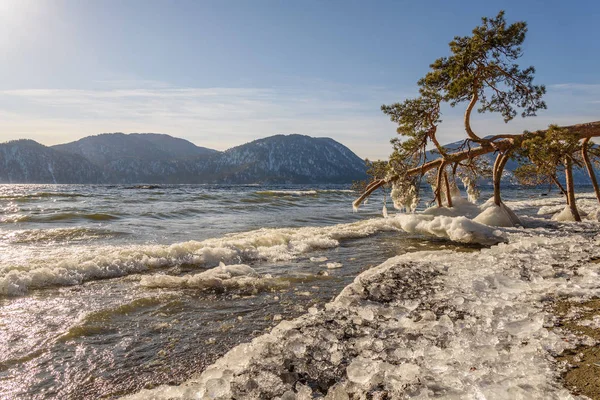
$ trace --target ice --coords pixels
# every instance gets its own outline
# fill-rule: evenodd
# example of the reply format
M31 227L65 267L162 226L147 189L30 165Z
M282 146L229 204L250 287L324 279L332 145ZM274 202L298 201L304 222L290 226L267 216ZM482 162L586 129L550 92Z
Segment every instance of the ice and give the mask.
M438 216L432 217L428 215L413 215L397 215L395 218L399 221L401 229L410 233L419 233L447 239L457 242L463 243L496 244L506 240L502 233L488 226L464 217L458 217Z
M460 193L452 197L453 207L449 207L445 206L441 207L434 206L426 209L422 213L428 215L441 216L449 216L451 217L464 216L468 218L473 218L480 213L480 209L477 205L462 197L461 198Z
M346 370L348 381L361 385L375 386L383 378L379 375L381 368L381 361L361 357L357 357L349 365Z
M578 322L578 325L588 327L590 327L594 329L600 329L600 316L596 315L590 321L589 319Z
M467 192L469 202L476 203L479 198L480 194L480 192L477 188L476 182L476 178L475 177L467 176L463 176L461 180Z
M556 221L565 222L575 222L576 220L569 206L567 206L558 213L552 216L552 220Z
M501 203L500 206L495 205L491 200L482 206L483 211L476 217L472 220L486 225L500 227L510 227L521 226L522 224L519 218L505 204Z
M329 269L337 269L342 267L343 265L342 263L336 262L329 262L331 263L327 263L326 266Z
M321 263L319 262L324 262L328 260L328 258L324 256L320 256L322 257L310 257L310 261L312 262Z
M399 210L404 210L407 212L414 212L417 207L419 202L418 191L417 187L411 183L412 184L404 184L399 181L395 181L392 185L392 190L390 194L392 200L395 208Z

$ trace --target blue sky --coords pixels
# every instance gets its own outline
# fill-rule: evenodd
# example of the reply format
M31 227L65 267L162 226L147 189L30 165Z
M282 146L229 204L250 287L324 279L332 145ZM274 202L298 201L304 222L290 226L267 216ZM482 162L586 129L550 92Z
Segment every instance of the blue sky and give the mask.
M400 101L416 94L416 83L434 59L447 54L447 43L456 35L468 34L483 16L493 16L503 8L509 21L524 20L530 25L521 64L537 66L536 83L546 84L548 109L535 118L517 119L507 125L495 114L475 115L474 127L483 134L539 129L551 123L564 124L600 120L600 2L590 1L360 1L224 1L0 0L0 141L28 137L45 144L60 143L103 132L161 132L188 139L198 145L220 149L279 133L299 133L314 136L329 136L347 145L361 157L384 158L390 153L389 139L395 136L395 126L380 112L380 104ZM461 109L444 109L444 121L439 130L440 139L446 143L462 138Z

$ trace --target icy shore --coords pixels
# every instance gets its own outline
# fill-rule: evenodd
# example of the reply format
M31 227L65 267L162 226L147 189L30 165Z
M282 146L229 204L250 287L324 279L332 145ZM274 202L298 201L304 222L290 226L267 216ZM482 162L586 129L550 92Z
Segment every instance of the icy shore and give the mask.
M559 382L560 367L551 357L579 344L572 337L567 340L548 328L553 326L554 317L547 309L557 298L579 300L600 296L600 265L590 261L600 257L600 238L597 234L597 223L587 222L580 224L562 224L559 229L535 228L506 230L507 242L473 253L461 253L446 251L413 253L393 258L359 276L322 310L309 309L307 314L292 321L283 321L269 333L234 348L200 375L178 387L162 386L135 394L129 398L240 399L381 399L385 398L504 399L567 399L574 398Z

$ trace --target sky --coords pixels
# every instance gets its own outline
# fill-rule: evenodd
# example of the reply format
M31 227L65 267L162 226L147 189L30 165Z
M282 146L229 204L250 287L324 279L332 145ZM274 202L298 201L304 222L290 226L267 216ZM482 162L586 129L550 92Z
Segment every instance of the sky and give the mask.
M529 119L518 118L506 124L495 114L474 114L473 127L482 135L540 129L553 122L562 125L600 120L600 2L596 1L402 1L220 0L207 1L163 0L0 0L0 142L27 137L47 145L69 142L90 135L108 132L158 132L184 138L198 145L221 150L270 135L296 133L319 137L330 137L342 143L363 158L385 159L392 149L388 141L396 135L395 126L380 110L380 105L398 102L417 94L417 80L427 72L430 62L448 54L448 42L456 35L467 35L483 16L494 16L504 8L508 22L523 20L529 24L521 66L536 66L536 84L546 84L548 109ZM444 109L438 136L443 143L465 138L462 122L463 105Z

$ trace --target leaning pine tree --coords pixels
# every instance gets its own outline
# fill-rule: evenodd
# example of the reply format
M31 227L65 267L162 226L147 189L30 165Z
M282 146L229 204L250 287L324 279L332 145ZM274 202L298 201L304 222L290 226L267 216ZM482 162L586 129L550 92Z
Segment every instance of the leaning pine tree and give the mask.
M518 172L523 181L536 182L548 181L562 188L556 174L561 170L566 174L566 195L572 219L581 220L575 202L572 174L573 165L581 164L580 159L585 163L600 201L600 193L589 158L591 137L600 136L600 121L560 128L551 126L548 130L491 136L474 131L471 122L473 111L499 113L505 122L509 122L519 114L523 117L535 116L537 111L547 107L543 99L545 86L533 84L535 67L521 68L516 62L522 55L522 46L527 30L526 22L517 22L507 25L502 10L495 18L482 18L482 24L473 29L471 36L457 37L449 43L451 56L439 58L431 64L430 70L418 83L420 97L389 105L382 106L382 111L398 124L397 132L401 137L393 140L393 152L389 159L386 177L374 177L354 204L355 209L378 188L391 184L394 204L398 209L414 210L419 202L418 189L424 177L428 177L434 189L434 197L438 207L453 207L452 192L458 177L462 181L471 197L478 193L474 183L487 170L482 155L495 153L495 161L491 169L493 188L492 204L477 219L493 225L514 225L519 223L518 219L502 202L500 185L504 169L509 159L518 159L523 165ZM444 103L454 107L465 104L464 123L466 138L457 149L445 149L438 139L438 128L441 123L441 107ZM430 161L425 157L430 146L435 148L438 157Z

